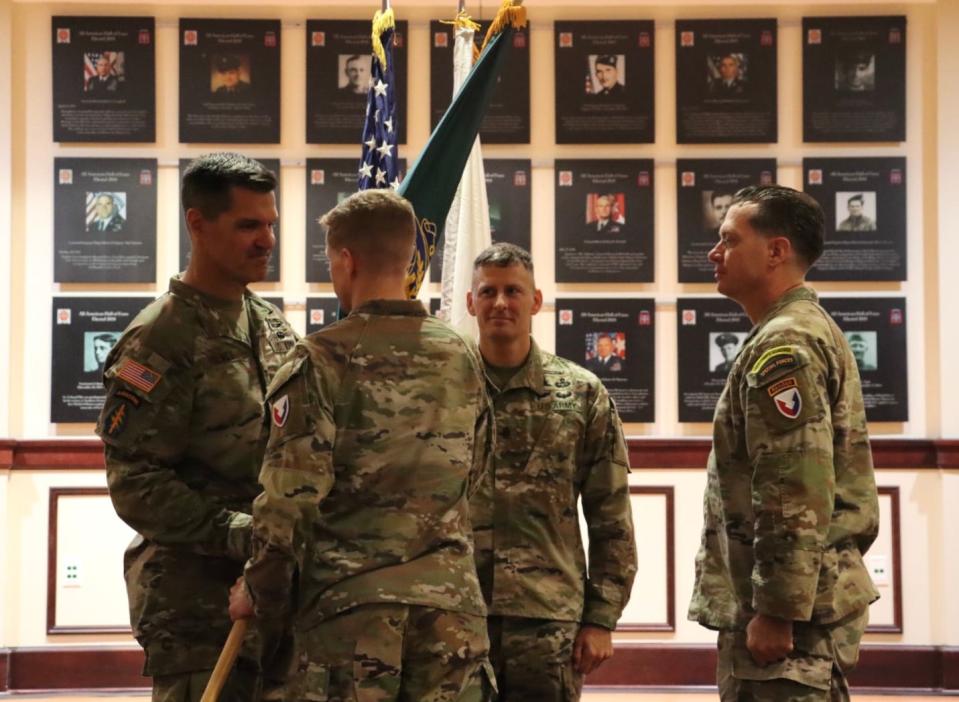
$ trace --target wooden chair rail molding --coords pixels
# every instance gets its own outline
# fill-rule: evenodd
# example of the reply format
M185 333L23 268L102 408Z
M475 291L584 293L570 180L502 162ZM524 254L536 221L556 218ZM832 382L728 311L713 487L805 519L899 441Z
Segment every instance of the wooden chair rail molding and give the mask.
M94 469L103 467L103 449L100 440L77 439L13 440L0 440L0 469L25 470L39 470ZM917 439L877 439L872 442L875 466L881 469L907 469L916 470L959 469L959 440ZM710 446L709 439L661 438L635 438L628 440L632 469L704 469Z

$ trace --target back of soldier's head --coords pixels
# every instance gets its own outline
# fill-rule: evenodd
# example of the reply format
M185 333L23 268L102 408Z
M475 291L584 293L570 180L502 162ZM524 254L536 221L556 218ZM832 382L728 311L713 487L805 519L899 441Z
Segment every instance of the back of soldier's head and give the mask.
M328 247L338 250L346 248L369 269L386 273L405 273L413 256L416 232L416 218L411 203L390 189L372 189L355 193L326 213L319 222L327 229L326 238Z
M824 246L824 214L818 202L808 194L780 185L746 186L735 194L732 205L755 204L754 214L748 220L753 229L767 237L782 236L788 238L801 263L807 269L821 256Z
M181 200L184 212L190 209L198 209L206 220L212 220L232 208L232 188L239 187L261 193L267 193L276 189L277 181L275 174L257 161L237 153L218 152L200 156L189 164L184 173L181 191Z

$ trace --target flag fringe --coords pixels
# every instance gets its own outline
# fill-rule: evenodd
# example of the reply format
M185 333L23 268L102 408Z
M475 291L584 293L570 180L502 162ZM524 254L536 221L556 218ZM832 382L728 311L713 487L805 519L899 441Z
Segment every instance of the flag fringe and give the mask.
M384 32L388 29L395 29L395 17L392 7L384 11L376 11L372 24L372 48L373 54L379 62L385 72L387 68L387 60L381 37Z
M527 25L527 17L526 8L521 5L519 0L503 0L502 5L487 32L482 45L481 50L485 49L488 43L507 26L511 26L515 29L519 29Z
M452 25L454 29L454 39L456 30L465 29L477 33L481 30L481 26L473 20L469 14L464 11L460 11L454 20L439 20L443 24ZM474 42L472 51L473 57L473 64L478 60L480 53L479 47Z

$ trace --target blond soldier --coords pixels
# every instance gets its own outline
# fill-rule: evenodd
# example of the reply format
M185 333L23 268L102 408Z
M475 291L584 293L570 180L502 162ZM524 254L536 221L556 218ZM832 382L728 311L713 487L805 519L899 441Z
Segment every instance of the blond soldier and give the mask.
M96 430L105 443L106 469L111 498L119 516L138 532L124 559L132 629L146 653L145 674L152 676L154 702L189 702L199 700L231 626L225 599L250 553L252 500L260 492L257 478L269 431L263 407L266 388L297 338L277 309L246 289L246 284L264 279L275 242L275 175L260 164L239 154L206 155L192 162L184 174L182 200L193 252L185 274L172 278L169 291L145 308L133 321L107 359L105 377L107 396ZM224 691L224 700L256 700L259 683L259 652L252 634Z
M701 548L696 559L696 578L689 617L719 632L718 682L722 701L814 702L848 700L845 672L856 662L869 604L878 597L862 558L878 533L878 502L859 377L854 357L841 331L817 302L816 294L804 285L804 274L823 251L823 213L811 197L779 185L739 190L720 230L720 239L708 256L715 266L718 291L741 304L754 325L733 365L717 407L704 503L705 514Z
M478 570L489 610L491 653L502 702L562 702L579 699L583 678L613 654L611 634L628 600L637 565L628 487L628 456L619 417L603 385L593 373L540 349L530 335L531 319L541 306L542 296L535 286L531 257L520 247L503 243L491 246L476 258L467 309L478 318L480 348L491 385L498 433L493 469L472 501ZM581 503L589 534L589 564L587 568L579 527L577 506Z
M489 408L477 354L461 336L405 296L405 275L414 248L415 220L410 204L390 191L370 190L353 195L324 216L333 288L349 317L301 341L269 391L273 427L261 475L264 491L254 502L254 551L244 576L259 618L266 622L294 621L294 641L285 688L271 691L270 698L287 700L413 700L424 702L488 700L492 690L484 605L474 565L468 499L484 468L491 441ZM250 615L250 602L237 587L230 608L235 617Z

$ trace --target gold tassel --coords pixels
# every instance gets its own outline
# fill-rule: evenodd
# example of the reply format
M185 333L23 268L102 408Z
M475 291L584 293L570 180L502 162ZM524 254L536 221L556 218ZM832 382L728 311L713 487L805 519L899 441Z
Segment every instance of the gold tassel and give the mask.
M392 8L388 8L385 12L377 10L374 16L372 26L372 52L379 62L384 72L387 70L387 61L385 51L381 39L382 34L388 29L395 28L395 16Z
M481 31L481 26L473 20L465 11L460 11L454 20L440 20L442 24L452 25L454 29L454 41L456 30L463 29L471 30L475 33ZM473 48L473 64L478 59L480 51L478 47L474 41Z
M526 26L527 22L526 8L521 5L517 0L503 0L503 3L487 32L482 45L481 50L485 48L492 38L501 32L507 25L511 26L515 29L519 29Z

